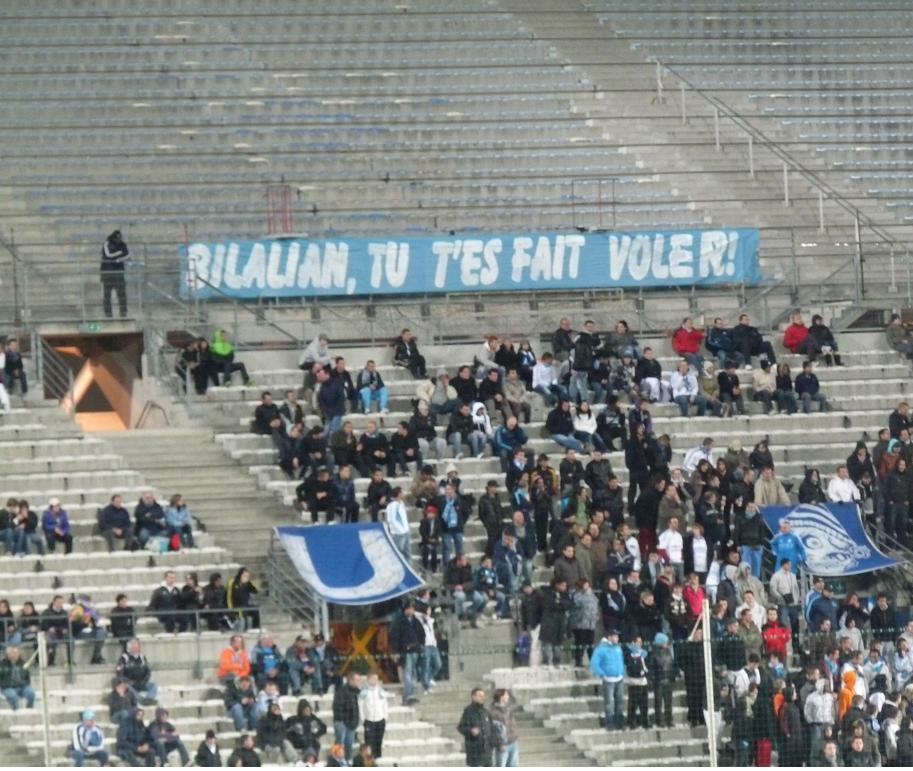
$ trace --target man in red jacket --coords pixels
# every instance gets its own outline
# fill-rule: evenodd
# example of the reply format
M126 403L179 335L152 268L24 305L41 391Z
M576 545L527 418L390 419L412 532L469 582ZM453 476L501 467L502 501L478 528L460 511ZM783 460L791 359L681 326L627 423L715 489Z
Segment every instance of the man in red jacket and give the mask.
M700 372L703 366L704 358L700 353L700 345L704 337L704 332L695 326L691 317L686 317L679 328L673 334L671 343L674 351L688 362L690 366Z

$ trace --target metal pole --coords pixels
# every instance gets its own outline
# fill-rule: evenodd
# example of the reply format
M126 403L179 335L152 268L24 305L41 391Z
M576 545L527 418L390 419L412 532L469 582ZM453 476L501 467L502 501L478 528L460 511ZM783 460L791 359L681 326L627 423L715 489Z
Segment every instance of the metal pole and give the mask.
M893 246L890 252L890 280L889 291L892 293L897 293L897 288L895 267L895 256Z
M906 272L907 298L907 306L909 307L913 302L913 287L911 287L911 259L910 252L906 250L905 255Z
M749 170L749 174L752 178L755 176L754 161L753 138L750 134L748 137L748 150Z
M715 142L715 148L718 153L721 149L720 136L720 122L719 109L716 107L714 107L714 120Z
M784 197L784 206L790 206L789 191L789 178L788 173L789 171L787 162L783 161L783 175Z
M825 230L824 209L824 192L819 190L819 199L818 203L819 213L819 232L824 234Z
M657 59L656 66L656 94L655 101L660 104L664 103L662 72L662 63Z
M51 767L51 743L48 690L46 673L48 664L47 655L47 633L42 631L37 634L40 691L41 697L41 706L44 746L44 767Z
M855 252L855 261L858 272L857 280L855 283L855 298L858 303L864 296L864 274L861 241L861 234L860 227L858 208L855 212L854 222Z
M710 629L711 625L711 618L709 600L704 598L702 608L702 632L703 654L707 715L707 728L710 759L709 766L718 767L715 709L715 699Z
M616 211L617 207L616 202L616 188L617 178L613 177L611 178L612 186L612 226L613 232L616 228Z
M12 273L13 291L14 313L14 326L18 329L21 323L20 304L19 272L18 259L15 249L14 228L10 228L10 251L12 258Z
M685 97L685 84L681 82L680 87L680 93L681 115L682 123L683 125L687 124L686 104Z
M329 641L330 637L329 614L327 601L320 599L320 614L321 630L325 639Z

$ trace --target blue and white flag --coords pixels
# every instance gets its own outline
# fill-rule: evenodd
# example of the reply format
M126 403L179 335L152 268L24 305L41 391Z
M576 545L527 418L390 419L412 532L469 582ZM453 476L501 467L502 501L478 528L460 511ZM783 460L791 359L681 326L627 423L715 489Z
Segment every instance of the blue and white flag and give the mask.
M391 540L384 526L378 523L302 527L298 526L281 526L276 528L276 532L287 554L306 583L327 602L348 605L363 605L386 601L415 590L424 583L406 562Z
M790 524L792 533L801 539L807 553L806 565L811 574L829 577L859 574L890 567L898 564L897 560L885 555L873 544L864 528L857 506L851 503L829 503L820 504L800 504L796 506L773 505L760 508L765 520L774 534L779 531L780 521L785 517Z

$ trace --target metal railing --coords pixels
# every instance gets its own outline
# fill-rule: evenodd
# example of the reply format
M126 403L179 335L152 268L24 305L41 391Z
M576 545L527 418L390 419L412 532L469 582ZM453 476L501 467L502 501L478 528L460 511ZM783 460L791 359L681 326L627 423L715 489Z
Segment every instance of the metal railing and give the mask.
M267 559L267 578L270 599L277 607L320 631L329 639L329 615L327 605L303 579L291 561L274 531L271 536Z
M37 380L43 385L46 398L56 399L67 413L71 415L75 412L74 383L73 371L63 356L59 353L43 338L39 338L39 345L36 358Z

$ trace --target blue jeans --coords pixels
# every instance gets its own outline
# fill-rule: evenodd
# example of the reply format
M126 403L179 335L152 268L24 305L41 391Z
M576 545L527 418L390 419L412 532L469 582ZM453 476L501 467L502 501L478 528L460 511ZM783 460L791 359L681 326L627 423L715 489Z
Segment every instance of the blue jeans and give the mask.
M761 578L762 555L763 551L761 547L745 546L741 546L740 549L742 561L748 563L751 567L752 575L758 578Z
M31 709L34 705L36 696L32 688L28 686L21 686L19 687L12 687L3 689L2 694L8 703L13 711L18 710L20 699L25 699L27 708Z
M33 544L37 553L43 556L46 554L46 542L42 535L37 531L28 534L24 529L16 528L16 529L6 531L12 535L10 541L13 547L9 550L14 554L29 554Z
M436 645L426 645L422 653L421 672L421 682L426 691L430 688L431 681L435 679L442 667L442 662L439 650Z
M344 746L345 752L347 758L352 758L355 739L356 730L352 728L348 728L342 721L335 721L334 726L335 742Z
M583 452L584 446L579 440L571 436L560 434L551 434L552 441L565 448L573 449L579 453Z
M468 599L465 591L453 591L454 611L458 618L462 618L465 614L470 618L475 618L484 609L486 602L486 598L481 592L473 591ZM467 599L471 601L471 605L467 614L466 612L466 605Z
M86 759L97 760L100 765L104 766L108 764L110 760L109 752L103 750L87 753L76 749L72 749L71 754L75 767L84 767Z
M369 411L371 406L372 400L376 400L381 411L387 409L388 401L388 391L386 386L373 390L368 387L361 388L359 392L364 411Z
M688 417L689 413L690 400L688 396L682 395L674 398L675 403L679 406L682 417ZM699 393L695 398L694 404L697 409L697 415L701 417L705 415L708 402L706 398Z
M391 535L392 539L397 548L407 563L411 563L412 557L410 535L408 532L400 535Z
M704 357L699 353L681 353L681 358L688 362L689 365L699 372L702 370L704 362Z
M571 401L578 402L584 400L589 401L589 396L588 385L589 387L588 373L579 371L573 370L570 377L569 390Z
M25 396L28 390L27 378L25 370L21 370L19 374L8 373L4 372L3 377L4 386L10 395L12 395L16 380L18 379L21 385L21 390L22 396Z
M607 730L620 729L624 727L623 706L625 689L623 679L616 682L609 682L603 681L602 685L605 726Z
M464 437L461 432L455 432L450 435L449 440L455 456L462 454L462 447L464 443L469 445L473 455L480 455L484 450L487 438L483 432L479 431L473 431Z
M462 403L460 399L452 399L454 400L449 400L439 405L430 404L430 411L432 415L436 417L441 414L450 414L458 410Z
M464 550L464 537L462 532L445 532L442 534L443 554L443 560L445 568L449 564L454 552L458 556L463 554Z
M811 410L811 405L813 401L818 404L820 412L825 412L827 409L827 398L820 392L813 395L807 392L806 392L801 395L803 410L807 415Z
M568 392L561 386L554 384L550 386L538 386L533 390L541 395L548 406L557 406L559 399L568 399Z
M418 670L419 658L419 652L408 652L403 655L402 662L403 690L403 702L404 704L415 696L415 682Z
M798 410L797 398L795 392L791 390L787 391L778 389L773 393L777 402L780 411L786 411L790 414L795 414Z
M151 700L157 699L158 687L154 681L150 680L145 683L145 685L138 689L130 687L136 697L141 694L145 694L145 697Z
M500 749L496 750L496 767L519 767L519 750L518 743L515 741L506 745L503 750Z
M573 435L574 438L585 445L591 442L595 448L603 452L607 452L608 448L605 442L599 434L580 431L575 431Z
M542 663L545 665L560 665L561 661L561 645L559 644L541 643L542 659Z
M235 703L228 711L233 721L235 731L256 730L257 723L256 704L243 705L240 703Z

